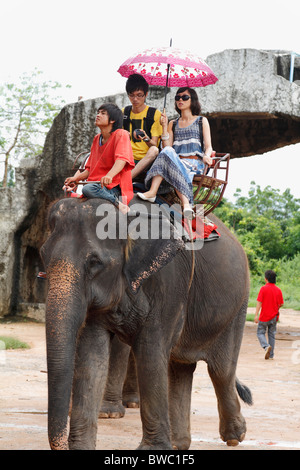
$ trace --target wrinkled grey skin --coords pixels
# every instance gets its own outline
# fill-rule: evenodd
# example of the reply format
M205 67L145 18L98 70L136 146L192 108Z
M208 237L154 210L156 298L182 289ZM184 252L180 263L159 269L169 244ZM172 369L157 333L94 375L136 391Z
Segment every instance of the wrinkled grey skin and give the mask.
M127 408L139 408L139 393L135 362L133 354L129 347L124 343L115 335L112 341L108 374L104 396L101 405L99 416L99 418L105 419L110 418L116 419L124 417Z
M105 201L98 199L91 200L63 199L52 205L49 214L50 235L41 251L48 278L48 291L46 311L46 327L49 401L48 410L48 432L51 449L94 449L96 444L97 422L105 388L113 339L116 335L120 340L124 364L116 381L124 382L130 346L135 359L140 397L140 409L143 433L139 449L188 449L191 441L190 428L190 407L192 380L197 361L205 361L216 392L220 421L219 431L222 439L230 445L235 445L244 438L246 430L245 421L241 413L237 392L246 401L251 402L251 392L236 380L236 368L244 326L247 305L249 284L247 260L241 246L221 222L217 221L221 236L218 241L205 243L203 248L195 252L195 268L193 272L192 252L184 249L182 240L174 235L172 240L137 240L132 244L127 239L99 240L96 234L97 224L101 218L96 211ZM112 204L106 219L116 216L116 209ZM67 422L72 393L72 403L69 433ZM150 203L143 203L146 210Z

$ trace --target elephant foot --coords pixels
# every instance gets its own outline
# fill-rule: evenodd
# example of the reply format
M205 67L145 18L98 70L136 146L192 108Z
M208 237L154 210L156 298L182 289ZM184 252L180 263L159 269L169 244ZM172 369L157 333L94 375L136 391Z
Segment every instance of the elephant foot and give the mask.
M135 450L144 450L148 451L161 450L174 450L174 448L171 444L167 443L159 443L151 445L141 442L141 443L137 449Z
M125 407L130 408L139 408L139 403L133 402L127 402L122 404L126 405L125 406Z
M240 439L230 439L226 441L227 446L235 446L239 445L239 443L243 441L245 437L245 433L244 433L238 438Z
M180 450L187 450L190 448L191 440L189 437L185 437L181 438L174 438L172 439L173 445L173 449Z
M102 403L100 411L98 415L99 419L119 419L125 416L125 408L122 404L121 402L112 402L104 400Z
M229 446L237 446L241 442L244 440L246 433L246 424L244 419L242 415L239 416L239 417L234 420L231 421L229 425L226 426L226 424L221 428L220 429L220 436L223 441Z
M123 395L123 400L122 400L124 407L129 408L139 408L139 396L134 394L129 394L127 395Z

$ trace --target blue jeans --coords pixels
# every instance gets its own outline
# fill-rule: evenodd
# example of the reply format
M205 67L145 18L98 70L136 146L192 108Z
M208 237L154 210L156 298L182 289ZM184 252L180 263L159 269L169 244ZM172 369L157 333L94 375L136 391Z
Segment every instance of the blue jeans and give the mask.
M90 183L83 186L82 193L85 197L90 198L102 198L107 200L111 202L115 205L117 205L118 199L121 193L119 186L117 186L111 189L107 189L105 186L101 187L101 184L97 183Z
M276 317L271 320L267 322L263 322L259 321L257 329L257 336L261 346L264 348L268 347L270 345L272 348L270 355L271 359L274 356L275 340L277 321ZM266 331L268 334L268 341L267 343L266 336Z

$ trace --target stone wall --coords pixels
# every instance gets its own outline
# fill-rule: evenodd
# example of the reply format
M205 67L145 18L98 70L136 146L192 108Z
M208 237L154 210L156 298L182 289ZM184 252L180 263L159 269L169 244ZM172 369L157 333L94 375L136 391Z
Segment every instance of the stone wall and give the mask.
M227 50L219 54L208 56L207 61L219 79L214 86L201 89L199 93L205 111L209 118L213 139L214 148L219 151L229 151L232 157L250 156L273 150L277 148L300 142L300 86L296 83L289 83L289 71L290 53L281 51L261 51L249 49L242 50ZM295 71L300 67L300 57L296 64Z
M30 159L24 159L16 170L16 185L12 188L0 189L1 204L0 209L0 251L1 255L0 268L0 316L18 313L28 314L40 319L46 292L46 281L37 279L38 272L44 270L39 254L39 250L46 238L47 234L46 216L49 205L54 200L63 196L62 187L65 178L75 173L72 168L76 156L83 151L89 151L96 129L94 124L96 111L100 105L107 98L99 98L69 105L63 108L59 115L54 119L52 127L46 137L43 152L40 156ZM108 99L121 105L124 97L117 95Z
M46 282L36 278L37 273L43 268L39 254L39 250L47 235L46 215L50 202L63 196L61 188L65 177L74 174L73 164L75 157L81 152L88 152L97 129L94 124L96 112L101 103L110 101L122 108L130 102L125 93L76 103L65 106L56 118L46 138L43 153L38 157L22 161L20 167L16 169L16 186L12 188L0 189L0 316L17 313L23 313L39 319L43 318ZM202 113L208 117L210 122L214 149L220 152L230 152L233 158L258 154L289 144L300 142L300 88L297 83L298 71L300 64L296 62L295 83L290 83L288 67L290 53L282 51L261 51L245 49L246 50L229 50L209 56L206 60L220 80L214 85L197 90L202 106ZM151 88L147 103L161 109L163 102L163 88ZM167 113L170 119L175 117L174 102L175 90L170 89L167 98Z

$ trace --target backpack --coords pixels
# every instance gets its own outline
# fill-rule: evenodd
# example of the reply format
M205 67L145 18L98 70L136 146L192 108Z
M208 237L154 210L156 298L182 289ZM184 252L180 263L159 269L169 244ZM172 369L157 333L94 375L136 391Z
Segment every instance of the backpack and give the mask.
M144 130L151 140L151 128L154 122L154 117L156 110L157 109L153 107L149 107L147 113L146 117L143 118L144 122L144 123L143 127L141 120L131 120L130 118L130 114L132 109L131 105L124 107L123 118L123 129L127 130L129 133L130 129L130 122L132 125L132 132L131 137L134 142L138 142L141 140L136 140L133 136L133 131L137 129L144 129Z

